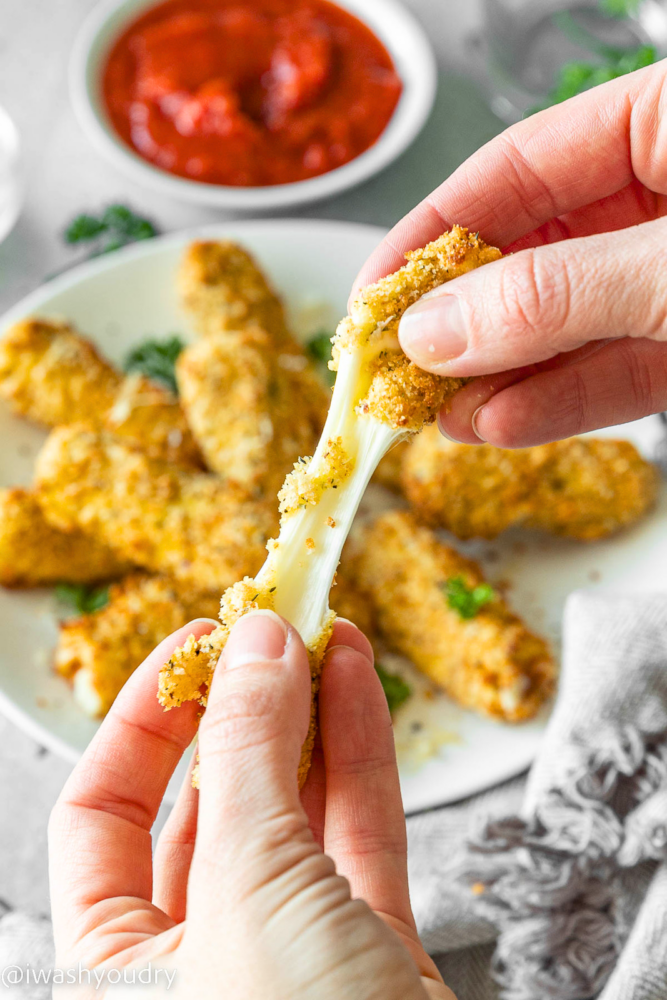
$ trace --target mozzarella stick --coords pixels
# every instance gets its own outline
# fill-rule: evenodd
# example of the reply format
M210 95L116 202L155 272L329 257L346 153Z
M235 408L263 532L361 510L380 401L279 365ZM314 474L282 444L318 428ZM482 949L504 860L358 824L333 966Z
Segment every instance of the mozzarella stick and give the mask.
M77 530L63 532L48 523L34 494L22 488L0 489L0 584L6 587L39 587L58 583L89 584L116 578L129 571L129 565L101 543L86 536Z
M126 680L162 639L194 618L215 616L220 605L217 594L198 594L177 584L169 578L135 573L110 588L108 605L96 612L62 623L55 655L55 669L72 682L75 698L84 711L91 717L101 717L106 714Z
M138 443L156 457L188 466L201 466L201 460L179 403L166 388L138 374L123 375L98 353L92 342L80 335L68 324L32 318L17 324L0 340L0 397L5 399L15 413L50 427L84 421L94 428L104 428Z
M520 525L583 541L593 541L607 537L641 520L655 503L659 479L656 468L644 459L630 442L610 439L575 438L520 450L497 449L487 444L472 446L457 444L444 439L435 428L429 428L406 449L401 478L404 491L419 519L430 526L445 528L463 540L472 537L493 538L511 526Z
M312 682L311 725L300 757L299 780L302 784L308 772L316 728L316 700L323 656L336 618L329 606L329 596L342 548L368 482L383 455L393 445L434 420L443 403L462 386L464 380L440 378L421 371L402 354L397 337L398 320L409 305L441 283L500 257L500 252L458 226L425 248L407 255L408 263L393 275L362 291L352 306L350 316L340 323L334 339L333 367L338 373L327 420L312 460L299 461L280 492L281 527L278 539L268 544L269 555L258 576L241 581L224 593L221 605L221 626L198 643L193 637L173 655L161 672L159 698L167 709L193 698L204 705L212 673L235 620L253 608L271 608L292 623L302 636L309 654Z
M288 472L299 456L312 454L324 421L330 395L303 354L295 352L283 354L275 350L268 334L260 328L249 328L243 331L213 334L184 349L177 363L177 377L181 401L190 426L208 467L227 481L251 495L274 498Z
M45 515L53 525L64 530L78 529L108 545L121 557L152 572L163 573L199 591L221 591L240 576L256 571L261 563L267 538L275 526L276 516L267 504L243 498L211 475L181 469L148 457L142 450L104 432L94 432L81 425L71 425L53 430L36 462L36 489Z
M16 324L0 339L0 396L6 400L15 413L50 427L65 423L93 420L101 422L112 406L122 384L122 375L98 353L92 342L79 335L69 324L31 318Z
M287 327L282 303L251 255L232 241L199 241L191 244L183 257L178 275L178 285L183 305L198 333L205 336L230 330L234 331L257 326L265 330L276 344L292 341Z
M380 631L385 640L464 707L512 723L532 718L553 690L555 664L544 640L533 634L509 608L503 599L486 586L479 566L439 541L430 529L419 525L409 512L397 511L381 516L362 533L356 561L359 583L373 601Z

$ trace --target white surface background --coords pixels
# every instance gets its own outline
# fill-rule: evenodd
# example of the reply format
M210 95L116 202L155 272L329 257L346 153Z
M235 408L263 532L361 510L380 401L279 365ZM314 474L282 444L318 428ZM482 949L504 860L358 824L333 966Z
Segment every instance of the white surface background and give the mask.
M0 249L0 314L43 281L44 277L76 260L76 254L64 247L59 234L71 218L83 210L95 211L111 201L124 201L154 218L163 232L226 218L225 214L176 203L130 183L95 152L80 131L69 106L66 82L67 58L79 25L95 0L2 0L0 7L0 99L19 127L23 144L26 203L18 225ZM394 166L356 190L298 213L314 218L336 218L390 225L449 174L462 160L501 129L499 121L489 112L473 84L464 79L466 58L463 39L478 24L480 0L404 0L424 23L437 51L442 76L435 111L418 141ZM0 717L0 901L38 913L49 911L46 872L46 822L52 805L69 771L69 766L45 751Z

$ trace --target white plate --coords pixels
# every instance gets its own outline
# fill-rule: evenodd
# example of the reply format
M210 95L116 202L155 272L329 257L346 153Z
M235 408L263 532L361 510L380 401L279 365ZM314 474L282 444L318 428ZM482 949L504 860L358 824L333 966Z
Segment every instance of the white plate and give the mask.
M149 335L162 336L187 330L174 293L174 274L182 249L193 237L234 237L255 253L288 303L300 332L305 335L325 324L329 329L345 311L347 296L358 269L384 233L380 228L345 223L273 220L223 224L150 241L77 268L32 293L0 320L0 331L30 313L66 317L90 336L109 357L118 362L130 346ZM490 578L512 580L511 602L530 624L558 644L562 606L569 591L584 586L650 591L663 588L667 561L667 496L663 493L658 509L641 525L616 539L589 547L542 537L510 534L498 542L465 546L486 563ZM48 660L57 635L50 593L0 591L0 710L38 741L69 760L76 761L98 727L76 708L66 684L52 674ZM407 813L460 799L522 772L534 758L544 726L543 720L516 727L501 725L461 710L443 697L429 711L436 726L452 736L435 757L419 768L403 762L400 774ZM0 485L29 484L35 455L45 434L11 416L3 406L0 410ZM660 429L655 417L609 432L633 439L649 456ZM407 708L403 728L420 709L417 701Z

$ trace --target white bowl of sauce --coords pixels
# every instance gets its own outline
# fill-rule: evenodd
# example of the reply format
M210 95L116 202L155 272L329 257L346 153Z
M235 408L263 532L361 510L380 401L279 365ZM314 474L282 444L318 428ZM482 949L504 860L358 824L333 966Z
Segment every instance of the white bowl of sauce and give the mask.
M136 180L173 197L237 211L257 211L280 208L329 197L370 178L400 155L420 132L433 104L437 76L433 51L420 24L395 0L221 0L105 0L86 20L75 43L70 68L71 95L80 124L100 151Z

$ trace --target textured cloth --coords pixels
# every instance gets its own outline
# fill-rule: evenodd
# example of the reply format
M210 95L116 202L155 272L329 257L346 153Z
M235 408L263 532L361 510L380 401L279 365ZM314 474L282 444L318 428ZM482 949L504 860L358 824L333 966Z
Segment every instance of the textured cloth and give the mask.
M542 747L526 783L512 782L464 804L413 818L409 822L411 892L418 925L428 950L440 954L440 969L461 1000L487 1000L497 996L511 1000L665 1000L667 996L667 596L610 597L581 592L571 595L565 610L563 668L558 697ZM496 940L490 965L489 942Z

